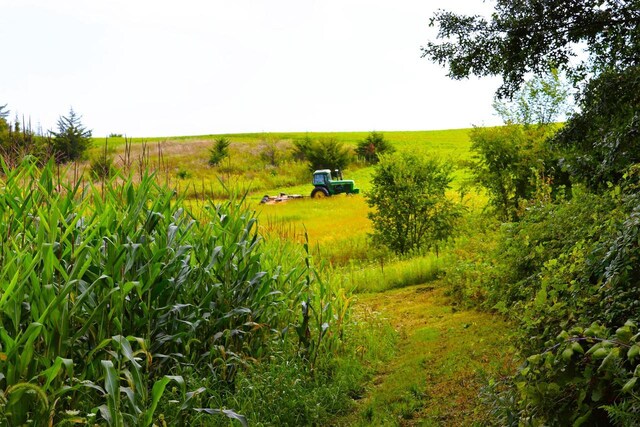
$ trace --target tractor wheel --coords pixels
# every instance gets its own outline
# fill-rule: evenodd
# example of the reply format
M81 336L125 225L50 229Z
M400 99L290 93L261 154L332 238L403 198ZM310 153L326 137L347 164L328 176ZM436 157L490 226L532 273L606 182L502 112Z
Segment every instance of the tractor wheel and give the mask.
M312 198L322 198L330 196L330 195L327 189L323 187L317 187L312 190L311 195Z

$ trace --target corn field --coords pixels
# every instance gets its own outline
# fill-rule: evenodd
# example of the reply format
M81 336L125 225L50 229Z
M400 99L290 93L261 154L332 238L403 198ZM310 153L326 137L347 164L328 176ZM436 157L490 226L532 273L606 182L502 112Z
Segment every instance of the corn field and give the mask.
M88 182L63 183L53 163L41 168L27 161L13 170L4 166L0 186L0 425L99 425L120 426L187 425L207 423L208 417L227 417L246 425L245 418L231 409L207 407L207 387L188 389L188 378L209 378L208 384L233 390L236 373L247 365L267 359L274 350L298 355L312 371L318 359L340 347L342 325L348 314L348 295L320 279L305 248L281 241L265 242L257 232L257 217L243 205L242 196L219 203L205 202L192 212L174 191L155 182L153 174L136 179L117 177L101 185Z

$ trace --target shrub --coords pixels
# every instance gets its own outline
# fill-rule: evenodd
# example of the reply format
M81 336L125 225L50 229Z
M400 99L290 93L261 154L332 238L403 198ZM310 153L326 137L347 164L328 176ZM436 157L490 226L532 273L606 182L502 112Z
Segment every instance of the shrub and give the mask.
M640 257L640 198L636 176L633 169L622 186L613 186L605 194L580 193L571 201L532 205L519 223L506 227L494 256L493 276L486 274L481 275L490 302L512 317L517 324L516 344L527 361L513 380L513 386L495 400L518 394L518 416L540 424L560 425L575 424L601 425L618 420L624 425L638 424L640 407L634 394L635 378L638 372L638 335L636 327L640 305L640 268L637 261Z
M106 155L102 155L102 154L92 160L90 166L90 172L93 177L99 180L106 180L110 178L114 175L115 171L113 157Z
M286 161L289 155L289 144L284 141L281 141L270 139L262 141L260 145L260 159L269 166L274 168L280 166L285 161Z
M526 419L545 425L637 425L640 421L640 404L636 394L640 385L637 380L640 369L640 337L636 322L627 321L612 332L597 321L586 327L576 327L558 334L545 351L529 356L514 380L520 393L519 418Z
M113 157L109 155L109 151L108 146L107 139L105 139L104 147L99 156L98 156L91 161L90 169L91 175L95 178L99 180L106 180L113 176L115 169L114 164Z
M25 123L23 118L22 124L16 116L14 123L7 121L9 110L6 110L6 105L0 105L0 155L6 164L11 167L19 165L23 158L29 155L42 160L48 158L48 154L46 150L45 138L32 130L30 121Z
M396 253L403 254L413 251L434 248L438 253L438 245L447 240L453 235L456 220L460 217L460 207L448 198L445 193L451 182L451 166L434 159L425 159L408 154L383 157L375 170L372 181L373 188L366 196L368 205L375 210L367 215L373 223L373 237L375 241L388 247Z
M293 148L292 155L294 160L303 161L307 161L308 157L307 153L311 150L311 146L315 143L307 134L304 139L295 140L293 143Z
M345 147L344 144L333 138L328 138L315 141L308 138L294 142L294 150L293 154L294 158L303 160L308 162L309 170L313 171L321 169L344 169L352 162L352 154L349 148Z
M377 164L381 155L394 153L395 149L388 141L384 139L384 135L381 133L373 131L366 138L358 143L356 150L356 154L370 164Z
M231 141L226 138L222 137L216 139L213 147L209 150L210 156L208 161L209 165L214 166L219 166L220 162L229 156L229 148Z
M176 174L179 179L186 179L191 177L191 175L187 170L180 168Z

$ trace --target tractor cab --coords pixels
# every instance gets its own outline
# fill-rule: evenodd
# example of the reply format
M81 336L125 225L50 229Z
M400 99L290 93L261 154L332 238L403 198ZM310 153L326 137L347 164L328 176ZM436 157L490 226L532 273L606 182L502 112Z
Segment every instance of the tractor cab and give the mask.
M317 198L322 197L327 197L333 195L342 193L351 194L359 194L359 189L355 187L355 184L353 180L344 180L341 171L336 168L333 172L329 169L321 169L314 172L312 181L314 188L311 193L311 197Z
M331 180L331 172L328 168L323 170L316 170L313 175L313 185L316 186L328 186Z

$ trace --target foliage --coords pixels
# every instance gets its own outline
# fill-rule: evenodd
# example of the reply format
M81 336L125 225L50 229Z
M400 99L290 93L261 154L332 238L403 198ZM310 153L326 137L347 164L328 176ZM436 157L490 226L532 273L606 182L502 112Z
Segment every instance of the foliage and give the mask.
M110 178L114 175L116 170L114 164L113 158L107 154L100 154L99 156L91 160L90 168L90 172L93 178L99 180L105 180Z
M27 163L14 170L5 170L4 187L0 203L0 251L3 261L0 271L0 360L1 424L16 425L47 420L51 423L99 421L114 426L160 424L158 410L162 406L164 419L172 425L193 425L195 396L207 392L200 388L188 392L183 374L208 379L212 387L234 391L236 377L244 367L282 351L300 358L312 372L327 352L337 352L349 311L348 294L319 279L312 270L309 258L299 247L280 242L266 243L257 235L255 214L242 208L242 199L203 206L197 217L185 209L185 203L147 174L137 185L130 179L112 181L100 188L57 182L52 164L41 170ZM200 413L242 418L234 411L202 408ZM176 392L168 391L170 382L177 385ZM168 402L167 392L176 403Z
M628 321L637 323L640 297L640 271L638 267L640 226L640 200L637 168L633 168L623 179L621 186L612 186L605 194L594 194L581 191L571 200L540 199L528 206L526 213L518 223L503 225L496 249L488 257L468 268L482 284L487 306L500 310L518 323L515 344L528 361L512 381L512 385L493 395L495 405L504 402L503 415L508 418L516 410L518 419L529 419L536 424L564 425L582 420L589 424L604 423L607 418L627 419L638 411L637 398L621 390L634 374L637 361L624 359L625 352L635 344L627 342L595 345L599 342L616 340L606 331L615 330ZM603 345L607 351L619 347L605 364ZM599 329L595 335L585 332L594 321ZM585 356L570 358L569 352L579 352L577 341ZM566 336L574 336L569 343L565 345ZM456 295L465 295L465 291L456 290ZM514 410L513 401L519 402ZM590 340L594 335L600 340Z
M115 174L116 170L114 163L113 157L110 155L108 147L107 140L105 140L104 148L98 156L91 160L90 169L92 177L98 180L106 180L110 178Z
M506 124L520 124L526 127L533 125L540 127L547 127L571 111L568 104L569 88L557 70L552 70L547 74L540 77L535 76L524 82L521 88L515 92L510 101L499 99L494 100L493 108ZM554 129L550 127L549 131Z
M294 140L293 145L293 150L292 155L294 160L301 161L307 161L307 154L310 150L311 144L312 146L314 142L309 135L304 135L306 137Z
M81 116L78 116L71 107L68 116L60 116L57 123L57 132L49 131L53 136L52 147L57 162L62 163L79 160L81 159L91 144L91 130L87 130L81 123Z
M441 42L428 42L423 51L423 56L441 64L448 64L450 77L458 79L474 76L501 75L504 83L499 93L503 95L512 95L522 84L528 74L544 75L550 66L573 72L577 80L581 80L587 68L620 70L639 63L640 33L637 29L639 18L637 13L638 5L636 0L605 2L595 0L551 1L527 0L523 1L500 0L495 3L494 13L490 17L458 15L454 13L440 10L431 19L431 25L438 25L437 37ZM573 59L584 48L588 54L580 63Z
M44 148L44 138L40 135L38 135L32 130L30 122L26 123L23 118L22 124L16 117L13 123L7 120L10 110L6 109L7 105L0 105L0 155L8 166L15 167L26 155L33 155L39 158L47 158Z
M577 327L562 332L552 341L553 345L541 353L529 356L515 379L521 398L519 415L521 419L529 419L545 425L609 425L613 420L615 425L636 425L640 420L640 402L636 394L638 377L640 373L640 337L636 322L628 320L613 333L607 328L596 322L585 328Z
M261 144L260 151L260 156L261 160L269 166L274 168L279 166L287 159L288 155L289 147L282 141L275 140L271 139L267 139Z
M531 195L533 188L532 178L535 174L535 169L543 166L540 162L536 162L535 155L530 158L525 158L524 150L533 148L533 141L529 141L528 147L525 146L526 137L523 128L517 125L508 125L503 127L493 128L474 128L470 135L472 142L472 150L478 155L472 166L475 182L483 187L488 192L490 202L494 207L502 220L508 221L517 218L521 200L527 199ZM533 160L534 164L529 164L528 160Z
M472 145L471 149L475 154L474 160L470 162L475 182L487 191L490 203L496 210L502 221L517 220L521 213L523 202L531 198L541 185L551 184L552 195L561 194L570 195L571 185L568 173L562 168L555 152L546 144L546 139L550 132L548 128L539 126L529 127L511 124L500 127L492 128L474 128L470 134Z
M561 167L560 153L546 142L557 130L553 123L559 115L566 111L566 100L567 92L556 72L552 72L544 78L534 78L526 83L515 95L511 102L497 100L493 103L495 109L505 122L505 126L494 128L474 128L470 135L472 143L471 149L476 155L471 163L475 182L483 187L488 193L490 201L502 221L517 220L521 212L523 202L532 197L540 185L548 181L552 186L554 196L562 188L565 194L570 194L571 184L568 172Z
M580 113L573 116L560 131L553 141L558 145L568 150L567 163L572 173L588 184L591 188L601 189L609 182L617 183L631 165L640 162L640 114L637 109L640 104L640 67L635 66L620 72L607 71L598 76L587 85L580 102Z
M377 164L381 155L393 153L395 149L390 143L390 142L385 139L383 134L378 132L373 131L363 140L358 143L355 151L358 156L370 164Z
M449 239L453 234L456 220L460 217L460 207L445 196L451 182L451 166L434 159L425 159L409 154L402 155L384 156L376 168L372 179L373 189L366 196L368 205L376 210L368 214L373 224L373 237L375 241L388 247L397 253L404 254L416 250L435 248L437 253L439 244Z
M208 162L210 166L218 166L222 160L229 157L229 146L231 145L231 141L228 139L223 137L219 137L214 141L214 145L209 151L209 158Z
M307 138L300 140L294 141L294 157L308 162L309 171L314 171L320 169L344 169L352 162L352 155L350 149L345 147L343 143L334 138L329 138L314 140Z
M565 160L565 166L592 188L597 188L609 181L616 183L630 165L638 162L637 145L638 119L637 115L640 56L640 32L637 0L606 2L593 0L549 1L529 0L525 1L499 0L490 20L479 16L469 17L441 11L434 16L431 23L439 26L438 37L442 43L430 42L423 51L424 55L442 64L448 64L450 77L463 78L472 75L501 75L504 83L498 93L502 96L512 96L522 85L527 74L543 75L550 66L568 73L579 90L579 108L570 118L566 128L555 138L558 145L571 152ZM587 51L580 63L572 59L583 51Z

